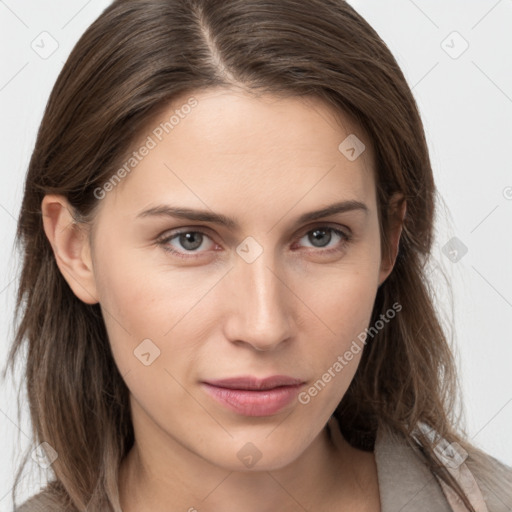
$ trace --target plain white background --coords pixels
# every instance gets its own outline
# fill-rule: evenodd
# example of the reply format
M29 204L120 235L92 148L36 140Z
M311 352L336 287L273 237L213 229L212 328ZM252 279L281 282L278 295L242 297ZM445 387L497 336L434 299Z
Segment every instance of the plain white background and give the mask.
M506 463L512 466L512 338L510 331L512 314L512 157L512 0L351 0L351 4L367 19L388 45L401 66L417 100L424 122L441 203L431 271L448 334L453 336L466 412L467 431L475 444ZM103 0L53 0L42 3L35 0L0 0L0 120L0 220L1 230L0 261L3 269L0 279L0 365L4 363L13 336L12 321L15 285L19 264L13 249L16 221L22 197L24 177L46 101L57 76L70 51L82 33L110 2ZM16 416L15 394L8 380L0 390L0 510L11 510L10 492L16 459L31 443L27 408L19 422ZM449 276L453 289L454 307L452 311L442 272ZM37 481L26 480L26 496L39 491Z

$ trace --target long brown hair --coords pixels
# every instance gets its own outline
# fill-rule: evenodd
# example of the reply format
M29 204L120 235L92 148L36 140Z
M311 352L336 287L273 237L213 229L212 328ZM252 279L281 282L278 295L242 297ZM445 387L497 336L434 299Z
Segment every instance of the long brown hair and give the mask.
M452 413L457 398L457 381L452 353L436 312L425 271L432 247L436 192L423 127L413 95L395 59L381 38L353 8L343 0L117 0L90 26L74 48L56 82L48 102L29 165L17 233L23 263L16 304L17 329L8 362L12 369L21 347L27 344L26 383L35 443L47 442L59 455L51 466L52 478L47 488L54 500L67 510L120 510L117 482L119 464L134 442L128 390L114 362L99 304L87 305L75 296L58 269L42 225L41 202L46 193L67 196L79 223L92 218L98 200L95 191L108 181L155 114L176 96L213 87L241 86L248 90L291 96L311 95L325 100L333 110L350 114L369 135L376 157L376 184L383 249L387 251L387 235L390 221L389 200L394 191L403 193L408 205L394 271L378 290L372 317L372 324L397 301L403 306L400 314L367 342L355 377L335 413L346 438L363 449L370 449L378 426L402 433L412 446L411 434L417 422L424 422L450 442L457 442L471 454L467 464L488 478L485 460L460 432ZM424 438L424 453L432 471L450 485L473 511L461 488L438 462L431 442ZM22 467L16 475L14 498Z

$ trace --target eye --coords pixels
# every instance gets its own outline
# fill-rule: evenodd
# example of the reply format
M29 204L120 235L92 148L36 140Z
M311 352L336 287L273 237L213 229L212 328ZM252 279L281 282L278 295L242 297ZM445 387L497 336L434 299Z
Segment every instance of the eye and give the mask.
M182 231L169 234L159 238L156 243L166 251L181 258L193 258L200 257L203 253L208 251L208 244L211 247L216 245L204 231L198 230L182 230ZM326 253L330 253L340 251L351 241L351 234L330 226L319 226L307 231L299 240L306 239L311 245L310 247L315 248L320 250L313 252ZM334 240L333 248L324 249ZM209 239L210 244L206 243Z
M205 251L197 251L202 247L209 244L204 243L206 239L210 240L213 245L213 242L208 235L202 231L194 230L183 230L183 231L166 236L157 240L158 245L161 245L163 249L173 254L184 258L197 257L201 254L192 254L195 252L201 253ZM176 245L171 244L174 240ZM179 250L175 250L177 246Z
M339 229L328 226L318 226L306 232L299 240L307 239L305 240L310 243L312 248L323 249L329 246L333 239L335 243L329 249L319 252L325 252L329 253L341 250L351 241L351 235Z

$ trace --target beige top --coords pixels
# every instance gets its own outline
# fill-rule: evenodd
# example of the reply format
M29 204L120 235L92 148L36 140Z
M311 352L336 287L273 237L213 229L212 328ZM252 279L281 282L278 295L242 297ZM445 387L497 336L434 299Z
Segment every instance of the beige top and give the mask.
M379 428L375 442L374 451L377 469L381 508L381 512L467 512L467 509L451 489L435 477L426 465L425 459L419 448L411 448L405 441L401 434L385 434ZM444 449L445 458L439 458L465 490L476 512L512 512L512 495L503 489L502 500L493 493L488 493L485 500L478 484L465 463L452 464ZM48 494L43 491L21 505L15 512L64 512L55 506ZM337 420L332 416L328 423L334 442L341 434ZM503 478L512 483L512 467Z

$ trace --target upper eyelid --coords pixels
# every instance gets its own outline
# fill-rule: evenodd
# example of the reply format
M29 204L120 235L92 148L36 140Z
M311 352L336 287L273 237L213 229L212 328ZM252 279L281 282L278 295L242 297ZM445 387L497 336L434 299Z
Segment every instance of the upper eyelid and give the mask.
M164 231L157 238L165 237L166 233L170 234L167 236L173 236L179 234L191 232L202 232L211 233L215 231L211 228L203 225L191 225L181 227L171 228ZM352 231L348 226L339 224L331 221L316 221L295 231L298 233L307 233L310 231L320 227L327 227L335 229L345 230L351 233Z

